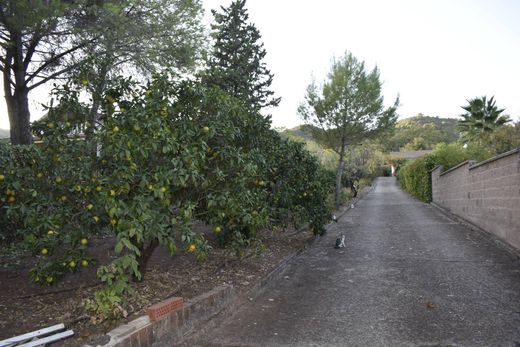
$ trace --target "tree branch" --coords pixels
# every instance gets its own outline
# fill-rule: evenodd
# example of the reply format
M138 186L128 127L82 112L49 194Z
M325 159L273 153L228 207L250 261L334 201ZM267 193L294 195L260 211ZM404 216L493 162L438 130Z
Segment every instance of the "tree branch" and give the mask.
M34 71L29 76L26 81L27 84L38 75L42 71L49 66L53 64L63 57L76 51L82 48L95 41L95 38L71 48L59 54L48 60ZM42 85L41 81L31 86L30 90L34 88L34 86ZM71 69L67 68L60 71L64 72L68 71ZM55 76L60 75L56 73L50 76Z
M36 77L40 77L42 79L41 80L28 87L29 91L55 78L60 75L69 71L73 70L78 64L76 64L67 67L46 77L43 77L32 74L30 79L32 79Z
M37 46L39 43L41 39L40 34L41 27L41 23L39 23L30 41L29 45L27 49L26 56L23 63L24 69L26 71L28 67L31 62L32 57L35 51Z

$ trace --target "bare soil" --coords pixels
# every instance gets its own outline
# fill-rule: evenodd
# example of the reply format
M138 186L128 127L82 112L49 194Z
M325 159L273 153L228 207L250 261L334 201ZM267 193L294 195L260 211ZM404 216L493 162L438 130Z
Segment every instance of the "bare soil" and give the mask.
M259 255L253 254L240 260L228 250L221 248L208 227L199 224L198 231L204 233L212 248L205 262L198 264L192 254L180 253L171 257L163 247L158 247L150 259L144 281L134 284L135 294L127 298L129 304L127 321L143 315L146 307L172 296L179 296L187 300L210 290L218 285L229 284L244 290L250 288L277 266L281 260L295 252L304 248L314 236L310 233L290 231L281 232L262 231L259 236L266 249ZM42 286L32 283L27 277L35 259L30 255L1 255L0 263L0 340L55 324L63 323L75 332L75 336L58 344L62 346L81 346L103 335L121 321L104 324L93 325L84 306L85 299L92 298L95 291L101 288L101 284L96 276L96 265L81 269L80 273L68 275L55 286ZM90 240L91 255L97 259L97 265L106 264L116 257L113 251L114 240L111 236Z

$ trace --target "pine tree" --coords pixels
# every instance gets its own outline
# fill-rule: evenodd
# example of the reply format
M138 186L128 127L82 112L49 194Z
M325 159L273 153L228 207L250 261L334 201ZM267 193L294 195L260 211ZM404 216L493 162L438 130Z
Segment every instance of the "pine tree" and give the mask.
M270 88L274 75L267 69L266 64L262 61L266 54L263 43L259 42L261 36L258 29L252 23L248 22L249 16L245 7L246 0L237 0L232 2L228 8L221 7L222 13L212 10L216 22L212 26L214 42L213 53L208 62L209 67L205 74L205 78L208 83L219 87L233 96L242 100L253 109L257 111L264 107L271 106L277 106L281 99L272 97L274 93Z
M299 108L299 112L305 122L312 126L314 138L324 146L331 149L337 153L339 157L336 173L336 190L335 197L336 207L339 207L342 188L343 177L348 151L361 143L365 140L375 138L394 126L397 119L396 111L399 105L399 98L397 98L392 106L385 108L382 92L382 84L377 66L369 72L365 67L364 62L359 60L347 51L344 56L338 59L334 59L329 73L323 84L318 87L313 81L308 87L305 101Z

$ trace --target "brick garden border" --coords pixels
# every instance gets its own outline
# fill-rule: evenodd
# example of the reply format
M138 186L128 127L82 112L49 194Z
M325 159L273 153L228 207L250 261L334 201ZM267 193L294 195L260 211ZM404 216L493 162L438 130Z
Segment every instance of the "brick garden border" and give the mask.
M146 347L150 346L157 347L169 347L182 344L183 341L210 330L220 323L215 317L232 312L249 299L257 296L267 283L278 278L290 261L314 243L317 237L311 239L303 248L282 259L274 269L247 291L240 291L231 285L221 285L184 303L182 298L173 297L151 306L146 310L147 314L114 329L107 333L103 339L104 343L93 345L88 344L84 347Z

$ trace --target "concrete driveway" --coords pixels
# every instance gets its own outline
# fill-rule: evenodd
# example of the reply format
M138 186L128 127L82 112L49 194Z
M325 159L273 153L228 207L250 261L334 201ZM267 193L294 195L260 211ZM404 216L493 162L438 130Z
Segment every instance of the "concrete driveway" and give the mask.
M217 328L190 345L196 346L460 346L520 346L520 263L516 256L499 247L490 239L451 220L432 207L411 198L399 188L394 178L378 178L375 189L331 227L326 235L298 257L292 260L280 278L268 285L261 295L243 306ZM333 249L335 238L342 234L346 235L346 249Z

